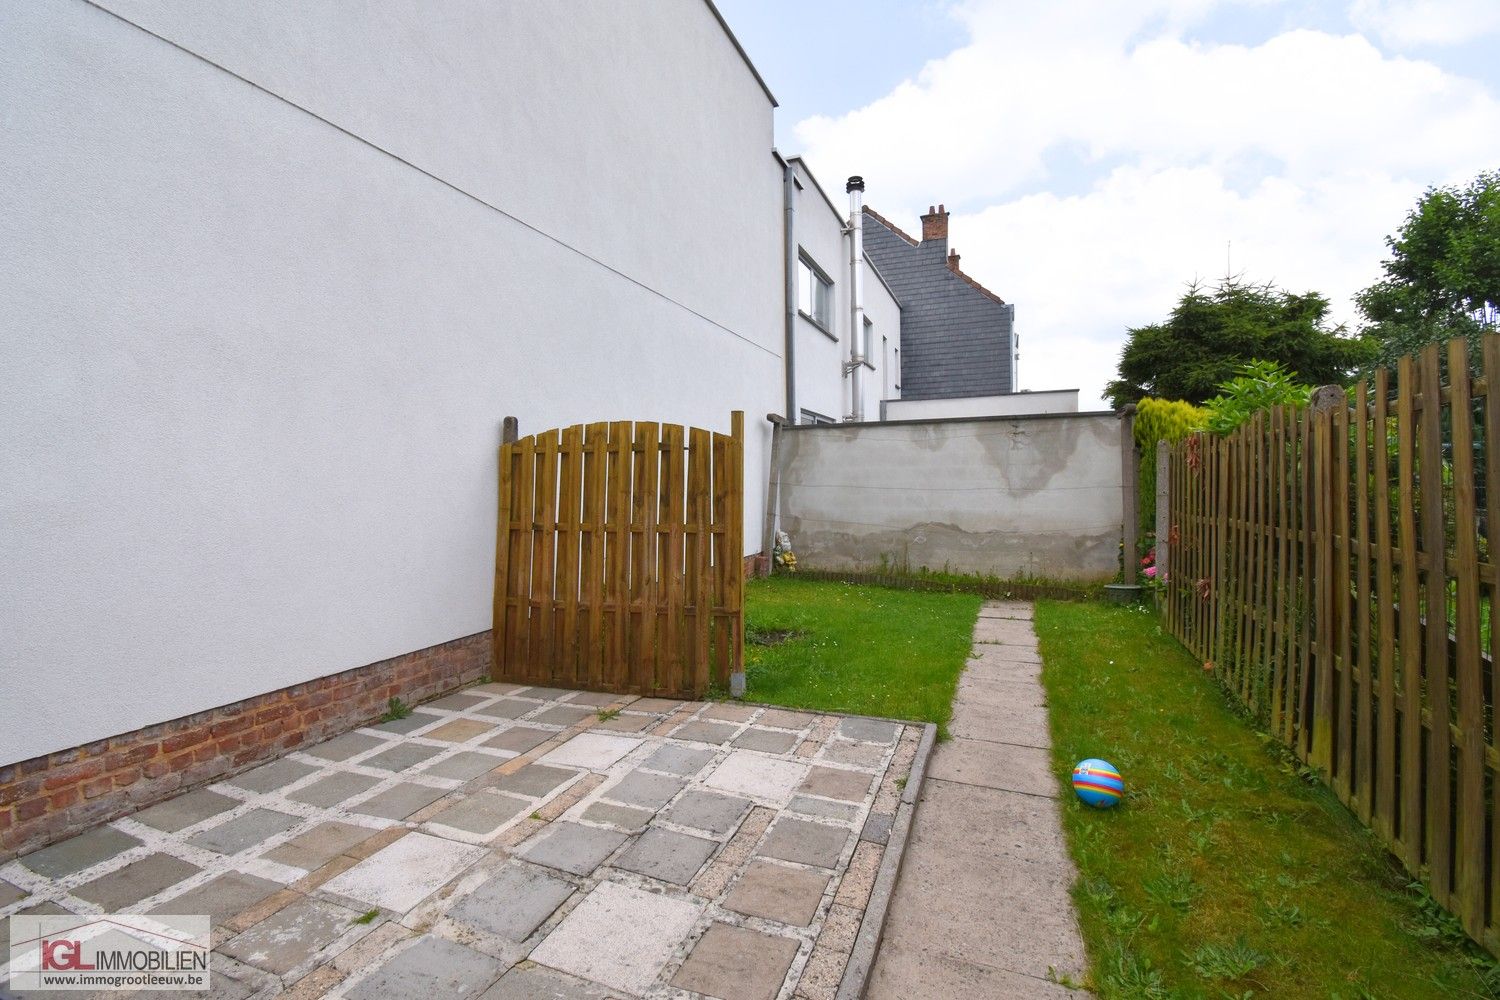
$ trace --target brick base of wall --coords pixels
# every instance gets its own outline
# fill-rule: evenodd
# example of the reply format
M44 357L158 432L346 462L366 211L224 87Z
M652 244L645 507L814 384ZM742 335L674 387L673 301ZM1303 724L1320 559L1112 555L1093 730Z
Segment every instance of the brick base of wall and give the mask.
M770 571L770 561L769 556L763 553L759 553L744 557L744 574L747 580L769 575Z
M380 717L392 696L410 703L426 700L488 675L490 668L490 632L485 632L258 696L232 704L0 768L0 862L192 788L237 773L263 761L315 743Z

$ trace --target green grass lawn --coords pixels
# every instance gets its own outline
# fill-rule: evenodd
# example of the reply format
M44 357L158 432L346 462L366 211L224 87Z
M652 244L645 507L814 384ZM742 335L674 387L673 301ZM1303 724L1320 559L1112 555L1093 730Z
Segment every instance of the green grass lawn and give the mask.
M1100 756L1121 768L1128 794L1119 808L1099 813L1064 795L1064 824L1081 877L1075 893L1096 988L1104 998L1240 998L1248 996L1326 998L1494 997L1500 994L1500 973L1435 905L1410 887L1410 879L1384 849L1333 796L1233 708L1219 686L1159 624L1153 611L1092 603L1040 602L1036 611L1055 748L1054 763L1061 780L1081 757Z
M971 594L918 592L802 580L782 575L749 582L746 599L746 699L791 707L935 722L945 730L959 673L966 662L980 598Z

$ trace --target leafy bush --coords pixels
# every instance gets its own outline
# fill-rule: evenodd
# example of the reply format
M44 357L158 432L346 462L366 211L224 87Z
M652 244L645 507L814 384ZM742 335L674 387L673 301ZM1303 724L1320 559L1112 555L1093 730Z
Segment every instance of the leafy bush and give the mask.
M1142 545L1142 554L1152 547L1156 512L1156 448L1159 441L1175 443L1191 433L1205 429L1207 421L1207 410L1183 400L1166 400L1147 397L1138 402L1133 428L1134 439L1140 450L1138 508L1140 518L1138 536Z
M1219 435L1227 434L1246 422L1256 413L1273 407L1287 405L1304 406L1309 400L1313 387L1297 381L1297 375L1273 361L1256 360L1239 367L1237 376L1219 384L1219 394L1205 403L1208 430Z

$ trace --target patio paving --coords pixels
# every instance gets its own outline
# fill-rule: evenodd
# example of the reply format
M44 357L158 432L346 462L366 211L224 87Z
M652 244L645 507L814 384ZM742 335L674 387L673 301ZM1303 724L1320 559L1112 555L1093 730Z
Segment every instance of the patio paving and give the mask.
M691 703L486 683L421 706L405 719L363 727L0 865L0 918L23 912L209 913L213 921L214 996L268 998L436 996L500 1000L511 998L695 997L831 1000L837 995L879 872L896 867L885 845L915 761L931 742L931 727L724 703ZM9 972L0 964L0 997Z

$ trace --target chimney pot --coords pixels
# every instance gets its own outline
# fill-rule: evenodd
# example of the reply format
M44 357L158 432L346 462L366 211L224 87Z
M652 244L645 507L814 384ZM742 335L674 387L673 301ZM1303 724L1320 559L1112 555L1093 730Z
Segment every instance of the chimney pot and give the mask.
M948 268L956 273L960 270L960 256L956 250L950 250L947 260Z
M948 234L948 214L943 205L939 204L934 208L930 206L929 213L921 217L922 225L922 242L934 240L946 241Z

